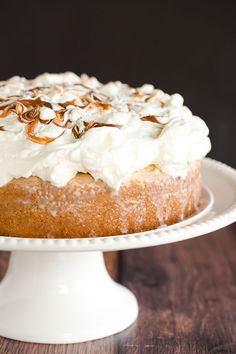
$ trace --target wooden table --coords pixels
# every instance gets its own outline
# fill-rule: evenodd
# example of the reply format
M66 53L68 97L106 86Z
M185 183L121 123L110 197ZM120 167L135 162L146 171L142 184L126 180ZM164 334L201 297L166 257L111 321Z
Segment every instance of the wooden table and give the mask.
M235 224L206 236L170 245L121 252L118 271L118 279L135 293L138 299L140 307L139 317L135 324L127 330L117 335L100 340L80 344L68 345L43 345L31 344L0 338L0 354L44 354L61 353L69 354L73 353L90 354L120 354L124 353L131 354L178 353L183 354L200 353L236 353L236 222ZM9 255L5 252L1 252L0 257L0 278L4 273Z

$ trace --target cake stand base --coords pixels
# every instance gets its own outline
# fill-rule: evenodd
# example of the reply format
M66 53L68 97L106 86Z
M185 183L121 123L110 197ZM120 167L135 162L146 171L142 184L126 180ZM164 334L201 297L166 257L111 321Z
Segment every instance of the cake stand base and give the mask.
M73 343L97 339L114 334L123 330L134 322L138 314L138 306L135 296L126 288L113 281L108 274L105 266L102 252L12 252L8 270L0 285L0 335L9 338L28 342L47 343Z

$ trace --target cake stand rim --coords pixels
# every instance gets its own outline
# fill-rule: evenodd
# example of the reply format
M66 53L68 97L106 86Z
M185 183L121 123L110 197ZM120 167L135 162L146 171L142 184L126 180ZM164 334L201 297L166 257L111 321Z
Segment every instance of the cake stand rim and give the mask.
M176 223L176 228L162 230L161 228L139 233L135 233L131 234L112 236L89 238L45 239L47 238L21 238L9 236L0 236L0 250L18 251L57 251L61 252L68 251L82 252L95 251L111 251L154 246L181 241L210 233L226 226L236 221L236 198L226 210L215 216L209 213L191 224L184 226L179 226ZM207 169L213 169L219 176L220 172L224 177L232 180L236 187L236 170L233 168L219 161L206 157L203 161L203 171ZM211 190L210 185L206 187Z

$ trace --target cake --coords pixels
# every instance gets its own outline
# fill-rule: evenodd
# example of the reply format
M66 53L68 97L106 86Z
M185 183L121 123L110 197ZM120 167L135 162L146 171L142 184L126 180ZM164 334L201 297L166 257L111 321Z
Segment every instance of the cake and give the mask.
M196 116L184 105L182 96L178 94L169 95L149 84L136 88L131 87L118 81L102 84L94 77L67 72L62 74L42 74L31 80L16 76L0 83L0 235L37 238L73 238L107 236L140 232L175 223L195 213L198 209L201 193L201 161L210 149L209 131L203 120Z

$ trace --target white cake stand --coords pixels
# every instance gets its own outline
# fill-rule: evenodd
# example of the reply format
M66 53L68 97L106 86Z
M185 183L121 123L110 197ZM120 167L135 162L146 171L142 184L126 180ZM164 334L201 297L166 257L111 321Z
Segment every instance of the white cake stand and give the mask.
M221 163L206 158L203 163L203 177L204 185L208 187L204 192L202 207L197 215L171 227L164 227L147 232L122 236L84 239L26 239L10 237L0 237L0 250L12 250L8 271L0 284L0 335L10 338L24 341L42 343L70 343L91 340L114 334L125 329L134 322L138 314L138 306L134 295L126 288L114 282L108 274L104 265L102 252L160 245L203 235L228 225L236 220L236 171Z

